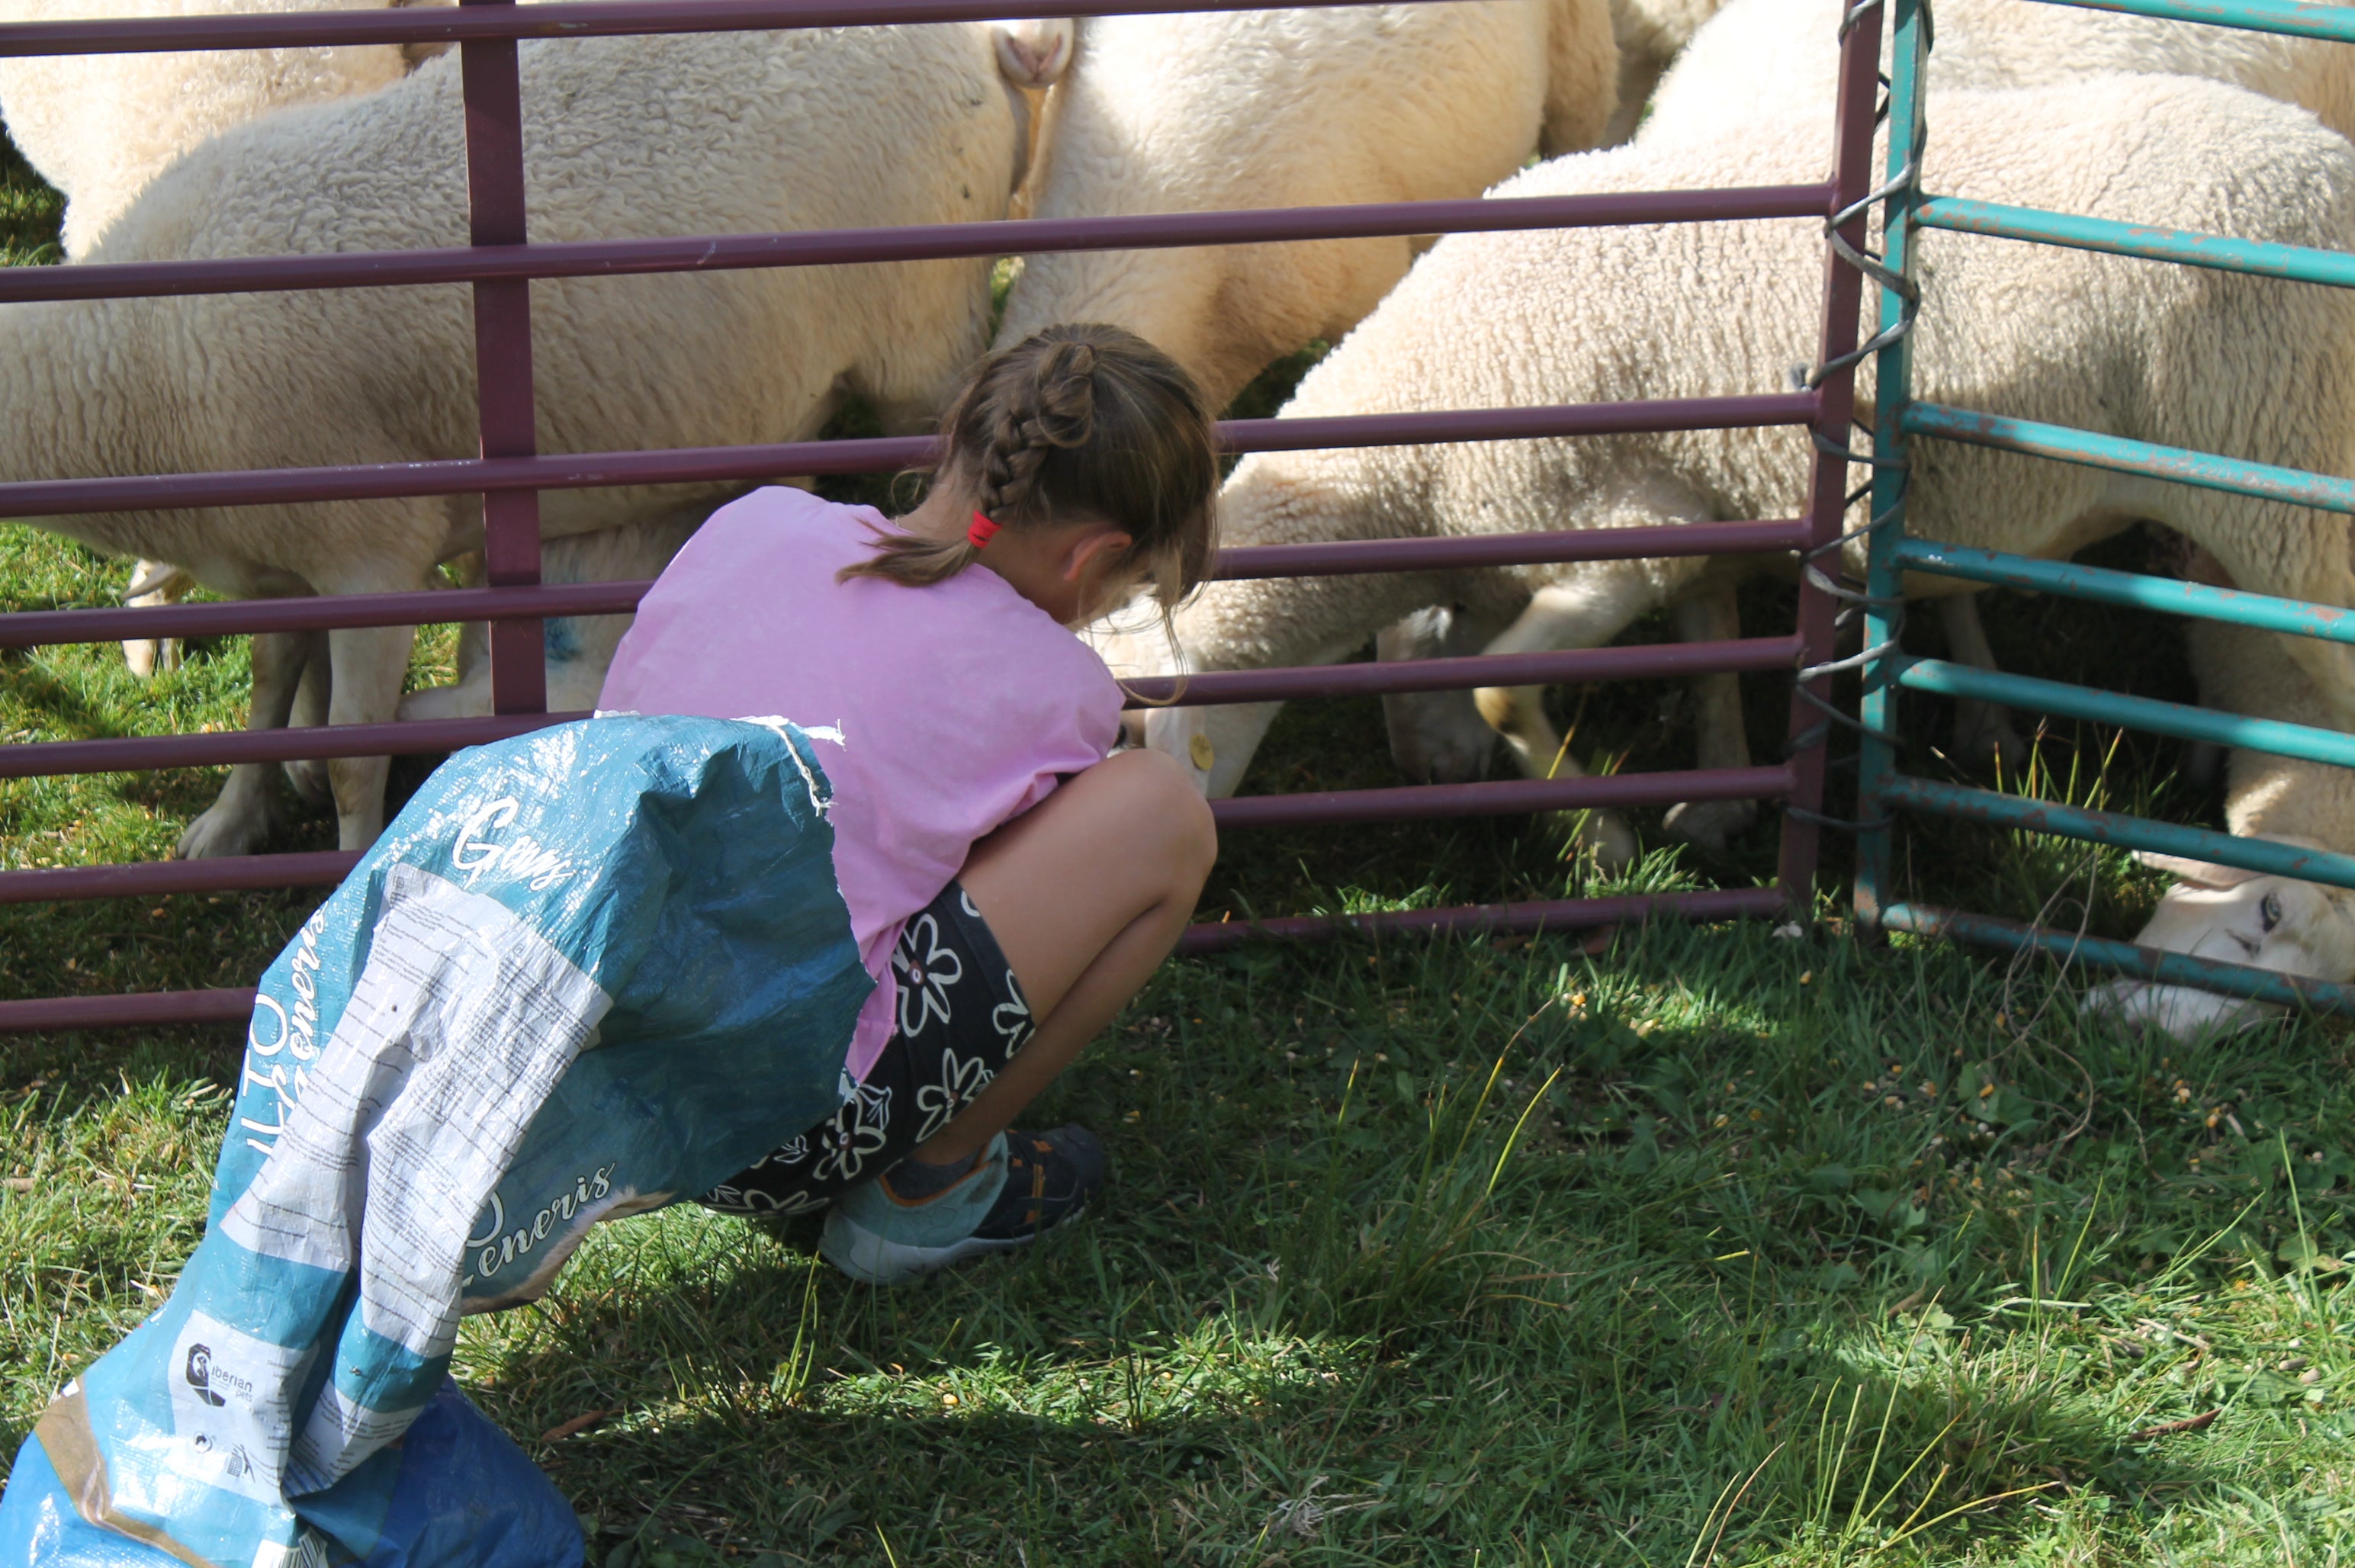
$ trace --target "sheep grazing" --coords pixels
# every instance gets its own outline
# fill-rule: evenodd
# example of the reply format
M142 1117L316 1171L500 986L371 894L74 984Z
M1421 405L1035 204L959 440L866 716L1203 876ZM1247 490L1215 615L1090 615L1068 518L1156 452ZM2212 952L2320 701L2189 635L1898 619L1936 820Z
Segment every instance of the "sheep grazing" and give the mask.
M1929 79L1935 89L1990 91L2058 83L2101 74L2163 72L2226 81L2313 110L2331 128L2355 135L2355 53L2335 45L2006 0L1941 0ZM1657 91L1642 138L1652 144L1745 134L1751 123L1798 104L1831 101L1838 56L1832 45L1842 0L1734 0L1698 31ZM1388 699L1392 752L1412 772L1444 780L1481 776L1494 750L1494 732L1465 694L1433 693ZM1957 701L1951 747L1955 754L1984 764L2019 756L2023 745L2003 708L1966 699ZM1499 626L1453 626L1454 610L1442 608L1383 635L1384 656L1427 656L1443 651L1476 651ZM1700 678L1702 765L1735 765L1749 753L1741 733L1717 734L1710 726L1740 720L1734 677ZM1675 807L1664 825L1673 836L1720 848L1755 815L1749 802L1716 802ZM1994 668L1972 595L1939 601L1952 657ZM1490 697L1489 710L1525 725L1542 717L1538 692ZM1731 599L1720 585L1709 603L1682 612L1729 627L1736 624Z
M1485 0L1473 4L1384 5L1088 18L1078 27L1075 64L1049 99L1031 212L1047 219L1468 197L1516 169L1534 147L1560 153L1596 144L1615 103L1616 50L1605 0ZM1368 312L1409 268L1412 242L1397 238L1135 251L1083 252L1030 257L1010 293L998 342L1013 343L1055 322L1104 321L1138 332L1178 359L1221 408L1266 364L1319 336L1337 336Z
M1821 235L1813 224L1776 223L1453 236L1438 244L1392 295L1304 380L1284 418L1770 391L1813 349L1820 319ZM1921 398L2320 472L2351 473L2355 388L2342 369L2355 346L2355 304L2337 291L1934 232L1922 237L1925 300L1915 338L1915 388ZM1925 182L1941 193L2340 250L2355 238L2355 149L2296 108L2188 77L2107 77L2044 91L1934 94ZM1248 543L1712 521L1780 514L1805 490L1809 444L1798 431L1732 431L1251 456L1222 493L1229 539ZM2158 520L2198 541L2252 590L2355 604L2347 522L2330 515L1957 444L1917 443L1909 524L1924 537L2038 556L2062 557L2141 517ZM1419 607L1452 603L1508 626L1508 646L1593 646L1751 560L1653 560L1455 573L1215 584L1180 619L1191 668L1215 670L1333 659ZM1499 187L1498 197L1763 184L1817 176L1827 151L1824 123L1810 109L1753 120L1740 137L1640 139L1629 147L1557 160ZM1150 742L1190 764L1202 733L1212 763L1193 774L1212 794L1231 791L1265 728L1268 709L1163 709L1147 719ZM2343 648L2311 644L2295 650L2343 722L2355 720L2355 673Z
M1019 175L1027 136L1023 97L1000 71L991 28L959 25L526 43L521 57L531 235L547 240L943 222L1002 217ZM0 476L13 480L469 456L477 443L468 290L442 287L18 305L0 315L0 400L12 432ZM553 452L777 442L813 436L846 391L864 396L897 429L921 424L987 339L989 263L979 260L543 282L533 288L540 450ZM124 261L462 245L467 233L458 61L445 54L377 94L270 115L201 144L152 184L93 246L92 260ZM413 590L439 561L481 547L480 498L464 496L37 518L101 549L177 565L208 588L241 596ZM327 633L326 716L340 724L392 718L412 632L391 627ZM542 499L547 538L698 517L725 495L718 485L555 491ZM241 853L267 830L272 769L235 768L220 799L183 835L186 855ZM381 827L384 758L328 763L343 847L365 848ZM282 725L299 701L304 640L257 639L254 727Z

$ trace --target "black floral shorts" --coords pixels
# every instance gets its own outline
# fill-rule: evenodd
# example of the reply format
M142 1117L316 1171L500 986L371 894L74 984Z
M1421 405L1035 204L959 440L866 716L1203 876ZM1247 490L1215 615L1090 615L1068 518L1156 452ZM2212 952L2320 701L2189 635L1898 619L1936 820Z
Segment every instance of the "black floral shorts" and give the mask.
M980 1093L1034 1032L1028 1005L997 943L960 884L953 880L931 904L908 922L890 959L898 993L895 1028L863 1083L834 1116L789 1141L698 1200L706 1207L732 1213L793 1215L822 1209L849 1189L889 1169L943 1127Z

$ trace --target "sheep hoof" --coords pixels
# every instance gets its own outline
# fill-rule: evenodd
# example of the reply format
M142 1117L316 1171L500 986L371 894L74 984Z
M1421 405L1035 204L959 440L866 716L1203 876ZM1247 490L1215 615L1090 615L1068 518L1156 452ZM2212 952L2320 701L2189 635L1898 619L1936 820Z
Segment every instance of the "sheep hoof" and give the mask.
M1682 803L1671 807L1664 816L1663 828L1676 839L1717 852L1726 851L1735 837L1750 829L1757 818L1756 804L1747 799Z
M1568 812L1556 814L1556 819L1572 831L1568 853L1572 859L1591 859L1597 870L1613 875L1632 866L1641 853L1637 838L1624 818L1616 812L1598 810L1590 812Z
M1958 714L1953 737L1955 754L1971 767L1984 773L2000 772L2008 777L2024 768L2029 756L2029 744L2000 709L1994 709L1979 719Z
M243 805L220 800L191 822L181 837L176 849L176 858L187 859L235 857L252 853L267 836L270 825L267 811L255 811Z
M179 669L183 664L182 641L177 638L158 639L125 639L122 645L126 665L134 676L144 678Z
M314 808L327 809L334 806L334 796L329 780L327 763L318 760L295 760L282 764L284 775L300 798Z

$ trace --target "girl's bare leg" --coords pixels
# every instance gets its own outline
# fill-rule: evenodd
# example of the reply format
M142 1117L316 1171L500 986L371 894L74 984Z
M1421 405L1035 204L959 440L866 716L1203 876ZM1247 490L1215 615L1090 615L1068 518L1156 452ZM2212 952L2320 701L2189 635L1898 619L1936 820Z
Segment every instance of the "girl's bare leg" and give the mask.
M975 846L958 879L1001 947L1032 1010L1036 1032L974 1102L910 1157L924 1164L954 1165L969 1160L1011 1123L1136 993L1170 952L1190 916L1217 851L1209 807L1176 762L1157 752L1120 752L1067 782L1046 800Z

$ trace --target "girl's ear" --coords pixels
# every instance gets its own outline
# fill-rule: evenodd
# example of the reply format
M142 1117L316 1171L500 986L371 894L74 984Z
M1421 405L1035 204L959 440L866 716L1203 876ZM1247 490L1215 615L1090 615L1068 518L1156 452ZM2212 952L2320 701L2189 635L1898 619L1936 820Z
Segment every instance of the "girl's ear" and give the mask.
M1092 570L1100 572L1112 571L1124 560L1134 540L1130 533L1108 527L1088 530L1074 540L1061 564L1060 575L1067 582L1078 583Z

